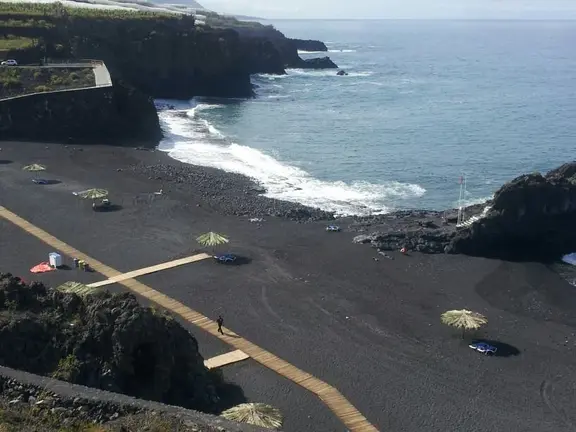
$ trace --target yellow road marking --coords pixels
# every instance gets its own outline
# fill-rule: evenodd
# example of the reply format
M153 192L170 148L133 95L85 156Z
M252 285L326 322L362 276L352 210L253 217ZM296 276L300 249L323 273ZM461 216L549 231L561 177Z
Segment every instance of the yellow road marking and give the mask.
M194 324L239 350L245 353L254 360L317 395L325 404L344 424L350 432L379 432L337 389L305 372L225 328L223 336L218 332L216 322L211 320L181 303L133 279L118 281L133 292L158 304L168 310L179 315L190 323ZM123 274L79 251L6 209L0 205L0 217L6 219L55 249L71 257L79 258L88 262L93 269L110 279Z
M95 288L120 282L126 280L163 270L172 268L195 262L209 258L211 258L211 256L205 253L199 254L171 261L140 269L125 273L108 279L103 281L93 283L88 285L90 287Z

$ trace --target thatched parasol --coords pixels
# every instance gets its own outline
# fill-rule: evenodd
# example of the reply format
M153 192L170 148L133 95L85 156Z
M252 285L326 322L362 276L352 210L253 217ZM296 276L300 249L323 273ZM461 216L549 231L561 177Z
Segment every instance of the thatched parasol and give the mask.
M33 164L25 166L21 169L25 170L23 171L34 172L36 177L37 175L38 177L38 173L42 171L44 171L48 168L44 165L38 164Z
M238 422L241 422L277 430L281 428L283 421L283 417L279 409L263 403L244 403L231 408L225 411L220 414L226 419Z
M462 337L464 337L465 332L469 330L477 330L488 322L487 318L483 315L479 313L464 309L462 310L451 310L446 312L441 315L441 321L445 324L462 330Z
M80 192L76 195L81 198L86 199L90 199L92 200L106 198L109 194L108 190L102 189L88 189L88 190Z
M213 232L209 232L199 236L196 240L200 244L205 247L214 247L219 245L228 243L229 239L224 235Z
M30 165L25 166L22 168L24 171L35 172L44 171L46 170L46 166L39 164L32 164Z
M86 295L92 294L98 290L97 288L93 288L79 282L69 281L57 287L56 290L61 292L68 293L73 293L81 296Z

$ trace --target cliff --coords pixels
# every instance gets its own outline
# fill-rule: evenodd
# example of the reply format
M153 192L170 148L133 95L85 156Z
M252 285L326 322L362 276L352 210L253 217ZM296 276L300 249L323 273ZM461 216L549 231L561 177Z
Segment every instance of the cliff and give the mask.
M485 216L468 228L456 233L447 251L451 253L462 253L479 256L546 259L552 257L557 257L576 251L576 161L564 165L550 172L544 176L538 173L521 176L502 186L495 194L492 206Z
M253 22L251 26L239 25L239 23L230 22L226 24L239 33L243 40L250 41L262 40L262 39L270 41L278 52L280 56L283 66L287 68L306 68L310 69L333 68L338 68L327 56L321 59L310 59L304 60L299 56L298 51L328 51L326 46L322 41L295 39L287 38L284 34L272 26L268 26Z
M76 59L87 58L103 60L107 65L113 77L120 78L134 85L139 90L155 98L174 98L187 99L194 96L249 97L253 95L250 74L257 73L283 74L288 55L278 47L285 45L282 33L271 30L274 39L266 35L259 37L245 37L240 34L241 29L264 28L260 23L240 24L238 20L222 21L224 25L235 24L240 28L196 26L192 16L75 8L66 8L59 5L36 5L32 8L26 8L20 5L2 3L0 7L0 20L3 32L6 36L31 38L37 42L31 47L12 50L6 55L23 63L36 62L45 57L52 59ZM298 53L293 47L289 57Z
M0 140L37 141L46 141L97 144L130 144L153 147L157 145L162 136L159 120L152 99L122 81L113 80L112 86L54 92L41 93L0 100Z
M355 243L369 243L381 251L398 250L404 246L407 250L428 253L448 253L514 260L552 261L576 250L576 162L570 162L544 175L538 173L523 175L505 184L496 192L493 200L483 205L477 205L464 209L467 223L456 227L457 210L444 212L422 211L405 211L383 216L373 221L362 221L357 223L358 230L364 230L366 225L378 225L378 230L355 237Z

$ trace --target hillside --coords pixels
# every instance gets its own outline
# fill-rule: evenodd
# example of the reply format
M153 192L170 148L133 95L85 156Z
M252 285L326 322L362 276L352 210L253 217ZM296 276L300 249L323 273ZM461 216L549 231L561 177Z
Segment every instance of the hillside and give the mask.
M28 38L34 41L31 46L10 49L4 53L4 58L15 58L21 63L36 63L44 57L54 60L81 59L99 59L105 62L113 77L123 79L150 96L168 98L189 98L194 96L247 97L252 95L250 73L284 73L284 63L278 51L270 41L264 38L249 39L241 38L237 32L226 27L228 19L220 21L214 16L212 21L217 28L195 26L195 18L190 15L110 9L80 8L65 7L60 4L0 3L0 25L5 38Z

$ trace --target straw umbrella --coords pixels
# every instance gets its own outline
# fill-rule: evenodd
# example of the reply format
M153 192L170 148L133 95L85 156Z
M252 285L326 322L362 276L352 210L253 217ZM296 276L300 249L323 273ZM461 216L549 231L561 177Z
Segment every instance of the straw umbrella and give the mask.
M215 247L219 245L228 243L229 239L225 235L212 232L207 233L203 234L196 238L196 241L201 245L205 247L211 247L213 252Z
M441 315L441 321L445 324L462 330L462 338L464 338L465 332L471 330L477 330L488 322L487 318L483 315L479 313L464 309L462 310L451 310L446 312Z
M221 413L221 416L225 418L233 421L246 423L262 427L278 430L282 427L283 417L279 409L263 403L244 403L231 408Z
M36 174L37 177L39 171L44 171L47 169L45 165L37 164L32 164L30 165L25 166L22 168L24 171L33 172Z
M56 290L65 293L73 293L82 296L91 294L99 290L97 288L93 288L79 282L69 281L57 287Z
M102 199L107 197L109 193L107 190L103 189L99 189L93 188L95 189L89 189L85 191L78 193L78 196L83 199L91 199L93 202L93 207L95 204L95 200L98 199Z

